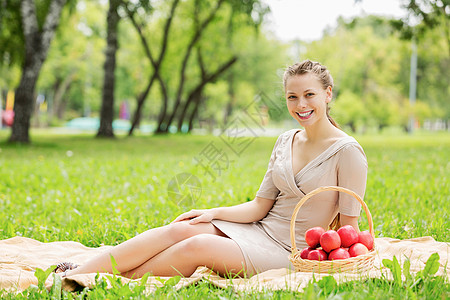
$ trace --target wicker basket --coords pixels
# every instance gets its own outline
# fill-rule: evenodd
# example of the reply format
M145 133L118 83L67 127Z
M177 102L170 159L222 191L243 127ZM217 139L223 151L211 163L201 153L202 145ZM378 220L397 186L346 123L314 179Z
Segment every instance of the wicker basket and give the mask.
M300 257L301 251L297 249L295 241L295 221L300 208L308 199L317 194L324 191L337 191L346 193L357 199L361 204L366 214L368 221L370 234L374 237L373 224L370 212L367 206L358 194L348 189L336 186L324 186L316 189L305 195L296 206L294 210L290 224L290 235L292 247L292 252L289 257L297 272L310 272L323 273L346 272L353 272L358 273L370 270L372 268L375 257L375 243L373 249L366 254L344 259L328 261L320 261L303 259Z

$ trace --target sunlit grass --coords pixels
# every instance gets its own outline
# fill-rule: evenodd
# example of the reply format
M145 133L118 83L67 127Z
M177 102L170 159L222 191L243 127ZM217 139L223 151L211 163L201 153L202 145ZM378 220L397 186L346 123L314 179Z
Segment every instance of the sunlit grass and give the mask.
M104 244L114 245L150 228L167 224L179 214L192 208L204 208L241 203L253 199L265 172L270 154L276 137L257 137L241 155L237 155L217 136L156 136L120 137L115 140L94 139L89 135L60 136L45 134L35 134L31 146L10 145L0 142L0 174L2 181L0 188L0 238L4 239L19 235L45 242L65 240L72 240L94 247ZM369 166L368 182L365 200L372 212L376 237L385 236L397 238L409 238L428 235L439 241L450 241L449 205L450 201L450 134L417 134L412 136L402 135L356 136L367 154ZM197 176L201 183L202 193L199 199L177 203L169 198L167 188L171 178L183 172ZM371 294L383 294L386 299L403 295L400 289L396 290L386 281L357 282L340 285L336 293L352 298L351 294L357 291L355 298L371 298ZM220 174L213 170L214 180L195 160L210 142L228 155L228 166L223 165ZM204 284L172 292L197 297L239 297L230 291L212 288ZM289 292L269 292L247 296L253 298L287 298L295 295ZM0 131L0 140L6 141L7 131ZM360 227L367 228L367 221L363 216ZM442 293L448 292L448 285L443 285ZM312 295L320 296L316 290L311 290ZM417 296L425 295L416 290Z

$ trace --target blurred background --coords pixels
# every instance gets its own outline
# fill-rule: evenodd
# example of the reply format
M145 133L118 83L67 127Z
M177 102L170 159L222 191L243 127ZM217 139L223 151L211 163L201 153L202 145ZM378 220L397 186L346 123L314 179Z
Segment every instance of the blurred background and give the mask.
M362 1L227 0L0 0L0 104L1 130L8 131L9 142L30 142L30 129L43 128L64 133L86 131L108 137L120 134L214 133L239 118L245 126L271 128L266 134L275 134L298 125L283 108L285 104L283 97L282 74L287 66L304 59L319 61L329 68L335 80L334 98L330 113L346 131L362 134L391 130L410 133L416 130L450 131L450 0ZM257 114L259 125L246 120Z

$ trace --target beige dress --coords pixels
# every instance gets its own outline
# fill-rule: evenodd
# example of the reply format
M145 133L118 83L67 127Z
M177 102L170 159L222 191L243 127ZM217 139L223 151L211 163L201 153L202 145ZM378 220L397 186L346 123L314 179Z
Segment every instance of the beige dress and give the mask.
M289 268L294 269L288 258L291 252L290 231L290 222L293 210L300 199L307 193L321 186L337 185L350 189L364 197L367 173L367 161L363 150L356 140L350 136L339 139L326 150L310 162L296 174L293 174L292 163L292 146L294 134L301 129L292 129L280 135L276 142L271 155L267 171L256 196L274 200L274 205L265 217L259 221L252 223L238 223L219 220L211 220L213 224L238 244L243 254L247 271L253 272L262 272L270 269L283 268ZM316 195L308 200L301 208L296 219L296 242L297 248L301 249L307 246L304 237L305 231L311 227L320 226L326 229L338 212L348 216L359 216L361 208L359 202L347 194L334 191L327 191Z

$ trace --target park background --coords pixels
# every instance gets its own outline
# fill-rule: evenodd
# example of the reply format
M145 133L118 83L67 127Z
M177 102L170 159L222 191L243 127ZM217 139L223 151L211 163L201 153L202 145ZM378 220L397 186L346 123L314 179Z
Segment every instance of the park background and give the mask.
M449 94L450 45L449 1L401 1L403 17L365 14L339 18L325 29L320 37L289 40L275 35L268 2L252 0L180 1L86 1L62 0L22 1L0 0L0 89L3 120L8 123L14 110L15 123L11 127L5 124L0 131L0 219L0 238L5 239L20 235L44 242L73 240L91 247L117 244L149 228L166 224L186 210L238 204L252 199L264 175L273 145L279 133L298 126L286 112L282 86L282 74L285 67L302 59L317 60L328 66L335 79L334 99L330 112L347 133L355 136L365 150L370 165L365 199L373 215L376 235L403 239L429 235L439 241L449 242L450 139L449 130L450 109ZM387 298L423 297L444 298L449 296L448 282L442 279L431 279L408 288L385 281L363 281L340 286L325 293L332 296L355 293L360 299L382 294ZM239 297L228 290L216 290L206 285L170 294L177 296ZM107 291L100 288L89 294L94 295L124 296L120 290ZM315 284L307 293L312 297L324 297L324 288ZM24 292L23 298L36 296L32 290ZM360 226L367 229L367 220L362 216ZM36 4L34 12L31 5L24 8L20 3ZM363 5L364 1L354 1L353 6ZM297 16L303 17L300 4ZM293 296L288 291L279 297ZM321 17L321 10L316 10L317 19ZM54 19L59 6L61 15ZM260 297L274 296L269 292Z
M4 122L11 118L11 111L15 110L16 124L12 128L11 141L29 142L28 129L52 127L98 128L99 136L114 136L114 128L132 133L137 129L145 133L212 132L216 128L221 128L244 110L251 102L266 97L252 108L268 115L263 126L288 129L295 125L286 111L278 113L275 106L283 103L281 77L285 66L306 58L322 62L330 69L335 81L334 98L331 113L344 128L360 133L379 131L388 128L448 130L450 115L449 86L450 58L449 7L447 1L402 1L403 16L371 15L363 11L364 1L354 1L353 6L361 6L361 13L352 17L340 17L333 22L325 19L323 23L328 24L320 37L289 40L277 37L273 16L267 1L111 1L111 10L107 1L69 1L62 7L64 1L37 1L35 16L21 14L19 1L3 0L1 17L2 29L0 36L0 96ZM302 4L296 3L297 19L306 13L322 19L321 10L302 11ZM60 16L50 18L57 8L49 3L60 3ZM303 23L299 32L307 32L308 23ZM286 16L287 21L277 14L278 21L288 22L292 15ZM31 34L23 35L27 27ZM55 29L53 40L48 38Z

